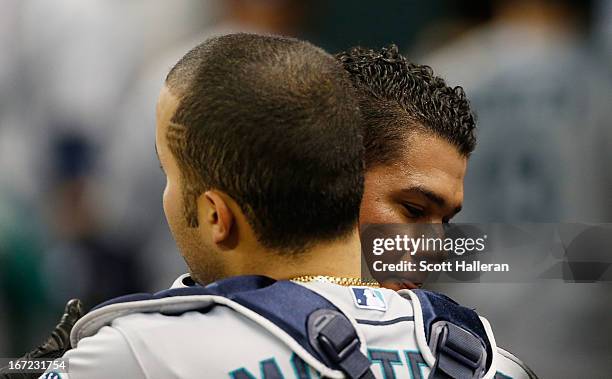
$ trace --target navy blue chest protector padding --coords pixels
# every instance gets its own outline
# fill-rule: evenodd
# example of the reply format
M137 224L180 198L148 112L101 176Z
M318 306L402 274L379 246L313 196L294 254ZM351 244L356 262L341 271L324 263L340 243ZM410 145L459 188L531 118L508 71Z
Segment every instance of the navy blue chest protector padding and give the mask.
M431 328L434 323L442 320L458 326L468 331L478 338L486 346L487 356L487 367L490 367L493 355L491 345L484 327L477 313L473 310L460 305L450 298L442 294L430 291L420 289L411 291L417 295L421 306L426 337L429 343L431 336Z
M302 286L289 281L279 281L263 276L240 276L222 280L206 286L195 285L190 287L169 289L153 294L139 294L129 295L113 299L99 305L93 310L112 304L146 300L155 300L169 297L199 295L213 295L225 297L253 311L267 319L287 333L307 351L316 358L326 363L330 368L342 371L350 378L373 378L367 357L359 351L360 344L354 329L348 320L337 307L320 295ZM329 323L331 335L323 336L330 338L332 351L337 347L341 354L332 354L331 360L325 349L319 348L318 344L312 342L313 334L309 327L310 316L322 310L342 316L337 318L340 323ZM349 333L338 336L335 331L344 329ZM316 322L320 324L326 322Z

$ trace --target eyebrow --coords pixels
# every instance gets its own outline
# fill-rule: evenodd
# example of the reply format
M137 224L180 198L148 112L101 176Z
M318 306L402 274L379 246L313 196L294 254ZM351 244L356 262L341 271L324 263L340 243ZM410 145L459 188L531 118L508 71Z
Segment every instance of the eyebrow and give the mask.
M416 192L426 197L440 207L443 208L447 207L448 205L445 199L433 191L427 188L420 186L414 186L407 188L401 190L404 192ZM453 209L455 214L462 210L462 204Z

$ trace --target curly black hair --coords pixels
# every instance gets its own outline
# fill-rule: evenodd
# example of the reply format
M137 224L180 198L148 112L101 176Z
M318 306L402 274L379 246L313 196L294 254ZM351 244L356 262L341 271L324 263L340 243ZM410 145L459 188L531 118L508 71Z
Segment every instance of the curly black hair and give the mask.
M445 139L455 146L462 155L468 157L476 146L475 125L475 116L471 110L469 102L462 87L449 87L442 78L435 76L431 67L409 62L400 54L396 45L389 45L379 51L358 47L336 54L336 57L350 74L353 83L359 92L359 101L363 119L364 139L367 167L390 163L397 159L400 152L405 146L406 137L411 131L420 130L432 133Z

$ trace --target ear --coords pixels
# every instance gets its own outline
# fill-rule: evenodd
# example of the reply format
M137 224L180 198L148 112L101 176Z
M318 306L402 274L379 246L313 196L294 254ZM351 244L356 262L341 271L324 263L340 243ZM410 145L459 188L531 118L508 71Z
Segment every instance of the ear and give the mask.
M204 217L207 217L204 221L211 225L211 231L212 241L217 244L225 242L229 239L232 227L235 221L235 217L231 209L225 199L217 191L209 190L204 193L202 200L207 202L206 211Z

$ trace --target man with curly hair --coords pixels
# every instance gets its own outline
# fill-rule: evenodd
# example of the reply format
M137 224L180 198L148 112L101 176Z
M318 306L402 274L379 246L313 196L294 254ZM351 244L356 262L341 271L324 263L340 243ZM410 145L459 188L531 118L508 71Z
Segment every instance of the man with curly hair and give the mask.
M360 210L360 224L435 223L447 223L462 209L464 180L468 160L476 145L476 130L475 117L463 88L448 86L443 78L436 76L429 66L412 63L399 53L397 46L390 45L379 51L358 47L337 54L336 57L350 74L357 93L361 111L365 151L365 188ZM536 377L529 367L504 349L498 347L496 355L498 371L494 378L521 377ZM406 288L412 289L422 286L421 282L415 283L417 276L405 277L382 276L378 272L377 279L384 282L385 287L398 290Z
M468 159L476 144L475 119L466 95L461 87L450 87L427 66L410 63L398 51L397 46L391 45L378 51L357 47L336 56L350 74L358 91L363 120L364 143L366 154L366 189L362 203L360 219L362 223L403 223L408 222L447 223L461 210L463 198L463 183Z
M463 201L463 188L468 159L476 145L475 118L465 93L461 87L451 87L428 66L411 63L398 52L397 46L391 45L378 51L357 46L335 56L350 74L357 91L362 118L365 152L365 190L360 210L360 224L447 223L461 210ZM412 289L422 286L422 279L415 277L408 278L389 277L385 286L396 289L405 288Z

